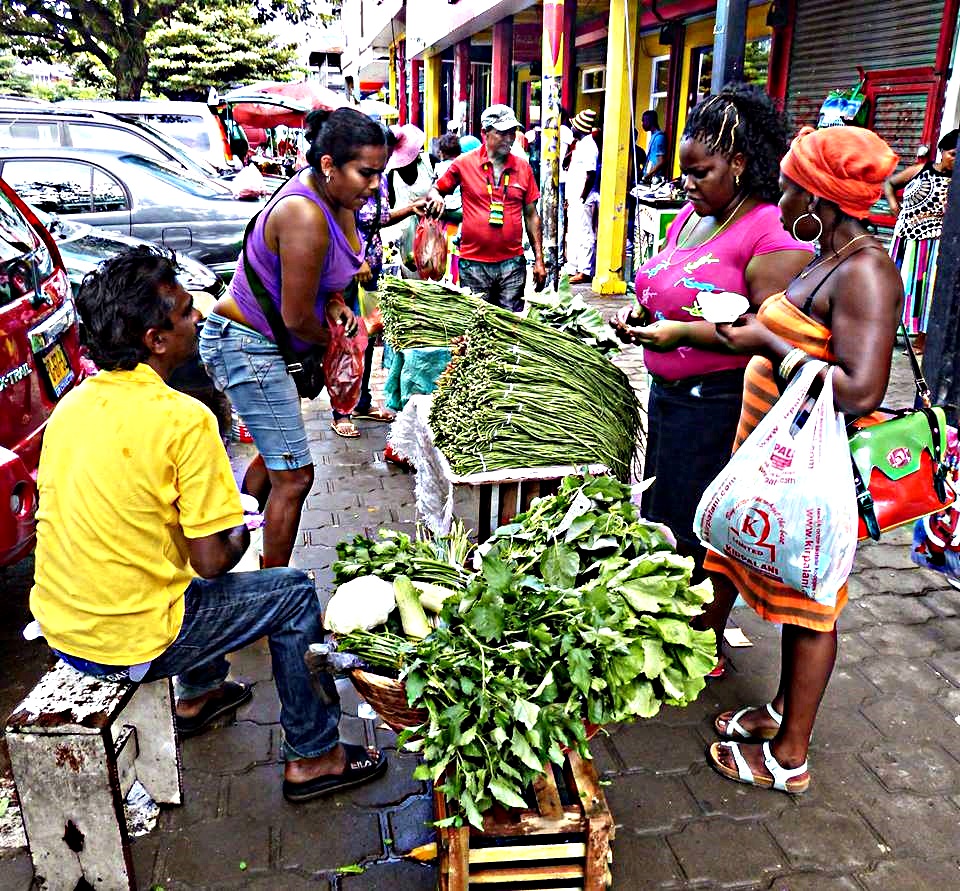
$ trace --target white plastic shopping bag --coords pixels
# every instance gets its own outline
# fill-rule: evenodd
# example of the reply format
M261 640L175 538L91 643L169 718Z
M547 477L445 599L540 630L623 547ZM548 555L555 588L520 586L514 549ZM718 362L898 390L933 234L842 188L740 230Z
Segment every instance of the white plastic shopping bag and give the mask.
M805 421L800 413L809 402L809 392L814 378L826 363L808 361L700 499L693 526L705 547L744 564L759 573L795 589L820 604L835 605L837 593L852 569L857 541L857 509L849 448L843 415L835 410L832 384L833 368L828 370L822 390Z

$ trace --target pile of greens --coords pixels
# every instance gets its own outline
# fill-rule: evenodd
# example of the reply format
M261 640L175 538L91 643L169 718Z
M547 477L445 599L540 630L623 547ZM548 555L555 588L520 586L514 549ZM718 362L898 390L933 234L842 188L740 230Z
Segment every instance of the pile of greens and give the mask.
M445 372L439 379L430 417L435 444L447 457L455 473L466 474L521 467L602 463L622 479L629 479L642 430L641 408L626 375L598 352L572 338L540 324L503 312L479 312Z
M532 306L528 317L572 336L606 356L614 355L620 351L621 345L600 312L587 304L579 294L574 294L567 276L562 276L558 292L546 291L525 296L527 301Z
M376 538L356 536L352 539L339 542L336 547L338 559L333 566L334 581L338 585L356 578L374 575L389 581L401 575L417 580L455 589L461 587L470 573L463 569L469 547L465 528L459 522L454 524L449 535L437 538L421 537L414 538L405 533L385 528L378 530Z
M531 318L523 318L445 285L386 279L381 303L387 339L396 348L456 345L454 359L439 380L430 419L435 443L448 459L454 472L461 475L509 468L602 463L622 479L629 479L642 431L642 410L626 375L599 352L576 337Z
M584 721L600 725L656 715L662 704L684 706L696 698L716 660L713 632L693 630L688 623L713 596L709 583L690 585L693 560L676 555L662 529L639 518L630 498L630 489L611 478L566 479L559 494L541 499L515 523L498 530L491 549L483 556L481 571L468 581L462 594L445 602L439 628L418 642L361 631L343 638L340 649L361 655L372 666L401 671L410 704L428 711L427 723L401 736L401 743L424 757L415 776L443 783L439 787L461 810L444 825L482 824L482 815L495 801L509 807L525 807L524 793L548 762L563 763L562 747L568 746L589 758Z

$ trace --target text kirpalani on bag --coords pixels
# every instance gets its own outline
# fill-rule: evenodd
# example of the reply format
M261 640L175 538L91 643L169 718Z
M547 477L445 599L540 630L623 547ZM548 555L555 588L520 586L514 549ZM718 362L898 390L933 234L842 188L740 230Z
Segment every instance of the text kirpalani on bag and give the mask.
M821 391L810 409L811 387L824 362L807 362L783 394L731 458L727 466L706 490L695 514L694 529L705 546L803 594L817 602L832 606L853 565L857 538L857 510L855 490L843 415L835 410L832 385L833 369L828 370Z

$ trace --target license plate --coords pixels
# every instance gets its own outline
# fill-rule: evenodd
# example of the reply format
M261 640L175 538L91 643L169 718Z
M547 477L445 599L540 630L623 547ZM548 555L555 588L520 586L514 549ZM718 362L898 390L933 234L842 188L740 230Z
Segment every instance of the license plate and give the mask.
M62 346L57 344L50 351L43 355L43 363L53 391L58 399L73 382L75 375L69 364L66 354Z

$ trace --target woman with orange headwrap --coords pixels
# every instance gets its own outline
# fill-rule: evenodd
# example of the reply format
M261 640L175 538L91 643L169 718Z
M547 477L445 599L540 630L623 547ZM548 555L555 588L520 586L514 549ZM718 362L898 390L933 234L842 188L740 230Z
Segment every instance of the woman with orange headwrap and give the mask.
M862 224L898 159L886 143L871 131L850 126L817 131L804 127L781 162L779 207L784 228L799 239L819 244L819 255L781 292L768 298L757 313L731 325L718 325L718 334L734 352L754 354L745 377L743 405L736 443L738 447L772 406L800 364L813 357L834 365L833 386L837 408L853 418L875 411L886 391L903 293L898 271L878 240ZM809 784L807 751L818 707L833 669L837 646L836 620L847 599L845 586L839 591L835 607L824 606L735 562L711 553L704 564L714 583L715 599L701 619L716 631L719 642L738 591L763 619L782 624L782 665L779 689L770 704L721 713L713 722L723 742L711 745L707 760L720 773L739 782L791 792L804 792Z

